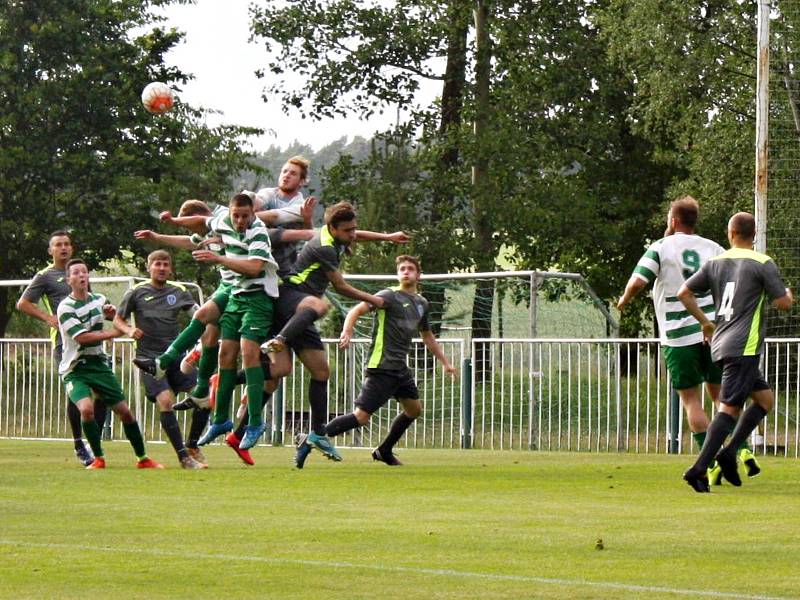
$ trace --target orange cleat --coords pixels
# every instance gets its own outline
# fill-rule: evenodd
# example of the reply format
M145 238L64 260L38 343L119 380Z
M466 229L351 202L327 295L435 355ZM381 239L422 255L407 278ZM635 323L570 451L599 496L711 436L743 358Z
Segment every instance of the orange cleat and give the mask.
M248 465L255 465L254 460L251 456L249 450L244 450L239 447L241 440L236 436L234 432L230 432L225 438L226 443L233 449L244 463Z
M106 468L106 463L104 457L95 457L92 463L86 467L87 470L102 469Z
M145 458L137 461L137 468L142 469L164 469L165 467L161 464L149 458Z

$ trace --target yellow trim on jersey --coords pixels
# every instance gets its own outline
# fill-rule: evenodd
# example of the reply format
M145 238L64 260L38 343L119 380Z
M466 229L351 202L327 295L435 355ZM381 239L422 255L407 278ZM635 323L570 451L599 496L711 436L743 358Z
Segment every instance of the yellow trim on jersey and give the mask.
M321 267L320 262L314 262L308 266L305 270L298 274L288 278L290 282L297 285L304 283L313 272ZM334 239L329 230L327 225L324 225L320 230L320 246L334 246Z
M382 358L386 311L385 309L378 309L377 318L378 316L378 324L375 341L375 346L368 364L368 368L377 368L380 364Z
M709 259L710 260L735 259L750 259L755 260L763 264L771 260L772 259L768 255L757 252L753 250L740 248L731 248L723 253Z
M760 296L759 301L755 309L754 314L746 344L743 353L744 356L751 356L756 355L756 351L760 340L760 331L762 308L766 295L763 291Z

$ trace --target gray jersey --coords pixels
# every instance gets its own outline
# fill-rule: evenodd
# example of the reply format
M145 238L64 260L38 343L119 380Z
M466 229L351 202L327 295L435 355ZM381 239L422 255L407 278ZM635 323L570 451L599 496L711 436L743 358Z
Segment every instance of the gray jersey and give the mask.
M323 226L305 246L300 252L290 274L285 282L296 286L303 292L320 297L324 294L329 282L328 273L338 270L342 257L348 247L336 241L330 233L327 226Z
M178 314L183 310L195 309L197 305L193 296L180 284L168 282L161 288L153 286L150 280L139 284L126 292L118 309L120 316L127 320L133 313L135 326L143 331L144 335L136 344L136 356L154 358L160 355L179 334Z
M300 210L304 203L304 198L302 193L298 191L292 196L285 196L278 187L273 188L263 188L256 192L256 202L261 204L254 207L256 211L267 210L282 210L278 218L277 225L285 226L289 223L302 223L302 218Z
M22 298L35 304L42 300L48 314L54 315L61 301L71 293L71 289L66 281L66 271L50 265L44 269L38 271L27 288L22 292ZM61 350L61 340L58 329L51 329L51 338L58 355Z
M713 360L743 356L753 356L761 353L765 334L765 323L764 314L766 298L772 299L781 298L787 291L774 262L769 256L750 250L733 248L711 259L694 275L686 281L687 287L697 295L711 290L716 309L716 329L711 346Z
M284 228L268 228L268 233L272 249L272 255L278 265L278 277L281 279L290 274L293 266L298 256L297 244L293 242L283 242Z
M420 331L426 331L430 329L428 321L429 306L427 300L419 294L406 293L398 287L382 290L376 295L384 299L385 304L383 308L377 309L374 318L368 368L391 370L405 369L406 365L406 358L410 350L413 337Z

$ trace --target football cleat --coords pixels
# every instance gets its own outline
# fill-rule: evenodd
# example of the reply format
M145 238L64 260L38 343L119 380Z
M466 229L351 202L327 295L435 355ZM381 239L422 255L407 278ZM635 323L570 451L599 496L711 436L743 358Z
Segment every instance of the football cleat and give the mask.
M735 486L741 486L742 482L738 472L737 463L735 455L723 449L715 457L725 479Z
M307 458L310 454L312 450L312 446L307 442L308 434L298 432L295 436L295 445L296 449L294 459L295 465L298 469L302 469Z
M75 454L79 461L86 467L90 466L93 462L95 457L88 446L84 445L80 448L75 448Z
M684 473L683 478L697 493L710 493L709 480L705 473L696 472L693 467Z
M747 476L751 478L755 477L761 473L761 469L752 451L748 448L741 448L738 453L738 458L742 461L745 466Z
M266 429L266 423L261 423L260 425L254 426L248 425L245 430L245 433L239 445L239 449L247 451L256 445L259 439Z
M231 420L228 420L222 423L212 423L208 428L204 435L198 440L198 446L203 446L208 444L219 436L229 432L233 429L233 424Z
M723 476L721 467L716 464L707 470L707 475L710 485L715 486L722 485Z
M197 363L201 355L201 349L198 347L189 352L181 361L180 364L180 371L184 374L189 374L195 371L197 367Z
M187 456L180 459L181 468L189 470L198 470L207 468L207 465L196 460L191 455L187 455Z
M160 365L158 360L150 358L140 358L138 357L133 359L133 363L141 370L157 379L161 379L166 375L166 371Z
M373 460L382 462L390 466L401 466L404 464L390 451L381 451L380 448L376 448L371 453Z
M286 340L281 336L279 335L274 338L269 340L261 345L261 353L266 354L271 362L275 362L275 358L274 355L283 351L286 349Z
M193 409L201 409L209 406L209 397L200 398L188 395L182 400L174 404L172 408L176 411L181 411Z
M191 457L196 461L206 466L208 465L207 460L202 451L198 448L188 448L187 446L187 451L190 457Z
M102 469L106 468L106 463L104 457L95 457L92 463L87 466L86 469L89 470Z
M233 431L225 437L225 441L237 454L244 463L248 465L254 465L254 461L248 450L242 450L240 447L240 440Z
M319 435L312 431L307 437L306 442L315 448L316 448L325 456L334 461L342 461L342 457L337 450L327 435Z
M163 469L166 467L150 458L146 457L141 459L137 462L137 469Z

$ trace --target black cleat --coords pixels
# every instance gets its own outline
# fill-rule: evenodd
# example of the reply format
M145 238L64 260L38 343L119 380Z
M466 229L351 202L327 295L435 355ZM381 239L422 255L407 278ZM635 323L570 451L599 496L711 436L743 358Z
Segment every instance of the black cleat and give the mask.
M373 460L382 462L390 466L402 466L403 464L391 451L387 452L383 452L378 448L372 451L372 456Z
M724 478L733 485L738 487L742 485L742 481L738 472L736 456L723 449L715 457L718 465L721 467Z
M188 395L184 399L176 403L172 407L174 411L183 411L193 409L198 409L207 408L209 405L209 397L200 398Z
M90 449L85 445L80 448L75 448L75 454L78 459L83 465L83 466L87 467L93 463L94 457Z
M683 474L683 478L697 493L710 493L709 481L706 473L695 471L693 466Z
M141 370L157 379L163 378L166 374L165 370L161 368L157 360L150 358L140 358L138 357L133 359L133 363Z

